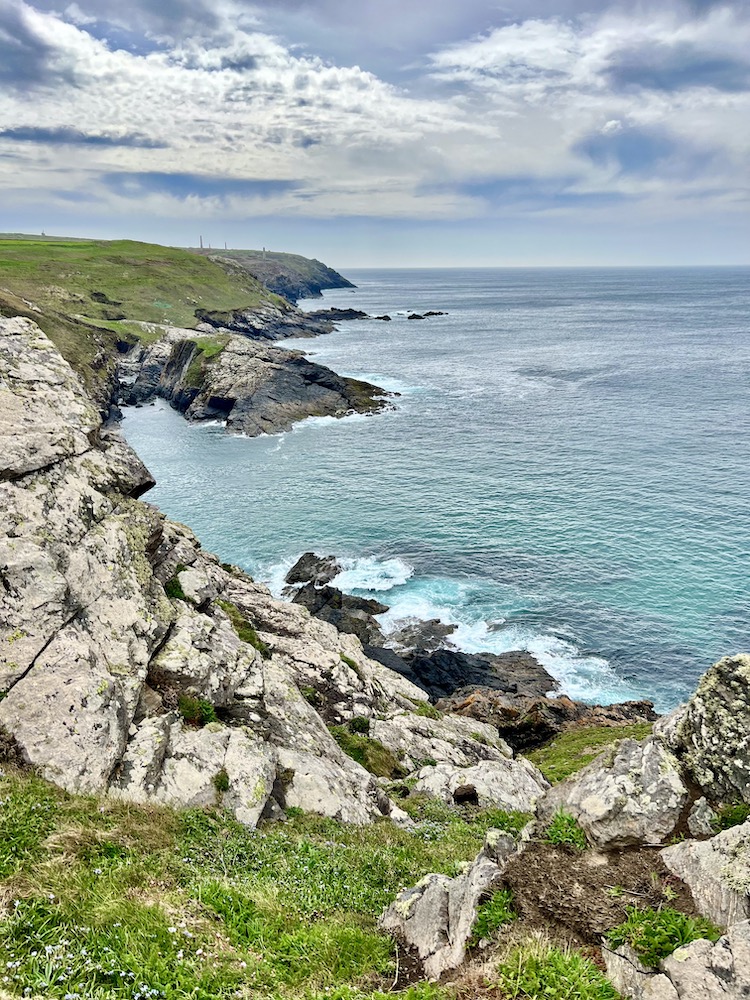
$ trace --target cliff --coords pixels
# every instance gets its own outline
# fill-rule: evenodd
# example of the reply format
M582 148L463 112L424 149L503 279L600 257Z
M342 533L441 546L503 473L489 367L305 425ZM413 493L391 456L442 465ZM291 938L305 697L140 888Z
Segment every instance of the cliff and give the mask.
M308 416L343 416L351 412L373 413L387 406L386 393L378 387L340 376L325 367L307 361L301 353L272 349L270 342L291 337L314 336L330 332L335 327L327 318L311 317L268 290L243 268L221 266L211 259L175 249L129 241L61 241L0 239L0 317L24 316L39 324L80 376L102 414L108 414L116 400L138 404L159 395L195 421L208 418L226 420L227 430L250 435L282 431Z
M292 302L305 298L320 297L323 290L355 287L350 281L334 270L319 261L288 253L251 250L221 250L191 249L195 253L209 257L229 270L236 269L246 271L273 292Z

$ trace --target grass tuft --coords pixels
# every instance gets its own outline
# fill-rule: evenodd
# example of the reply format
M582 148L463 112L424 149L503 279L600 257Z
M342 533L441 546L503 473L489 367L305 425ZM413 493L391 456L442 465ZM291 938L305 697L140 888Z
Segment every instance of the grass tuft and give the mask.
M513 907L513 898L510 890L501 889L494 893L492 897L479 906L469 942L470 946L476 946L480 941L492 939L502 927L513 921L517 917Z
M585 833L577 821L572 815L560 810L555 815L547 827L545 834L546 841L551 844L570 848L577 851L586 851L588 844Z
M699 939L707 939L715 943L721 935L721 931L709 921L701 917L692 917L669 907L655 909L633 906L627 908L627 920L608 932L607 936L612 948L628 943L647 967L656 968L662 959L668 957L677 949Z
M336 741L344 752L371 773L378 777L382 777L394 779L406 776L407 771L394 754L380 742L365 735L360 732L353 732L345 726L331 726L330 731Z
M620 727L587 727L569 730L560 734L544 746L527 754L528 759L536 764L550 783L555 784L580 770L594 760L602 750L624 738L640 740L651 734L652 726L649 722Z
M226 600L217 600L216 604L227 614L238 637L242 641L254 647L264 659L268 659L272 656L271 648L258 635L236 605Z
M540 1000L544 998L569 998L577 1000L621 1000L620 995L593 962L571 949L557 947L541 939L532 939L512 950L498 968L496 986L504 1000Z

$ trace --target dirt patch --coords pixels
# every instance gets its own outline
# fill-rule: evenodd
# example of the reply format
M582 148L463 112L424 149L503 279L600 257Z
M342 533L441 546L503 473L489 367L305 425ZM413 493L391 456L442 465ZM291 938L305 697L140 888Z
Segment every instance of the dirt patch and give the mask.
M667 870L655 849L644 848L602 853L590 850L581 854L547 844L531 844L522 854L511 860L504 873L505 884L512 892L520 926L529 931L540 929L576 947L598 946L605 932L625 920L627 906L656 907L666 904L691 915L695 913L693 900L688 888Z

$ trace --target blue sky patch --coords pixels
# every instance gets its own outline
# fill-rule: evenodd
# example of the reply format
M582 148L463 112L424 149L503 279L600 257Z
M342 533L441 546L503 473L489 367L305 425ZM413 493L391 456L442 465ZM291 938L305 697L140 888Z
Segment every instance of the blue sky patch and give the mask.
M147 194L164 194L183 200L190 197L223 199L234 196L243 197L268 198L297 187L297 182L288 180L242 179L208 176L189 173L144 172L114 172L103 175L102 180L109 189L122 196L140 198Z
M127 147L145 149L167 149L167 143L152 140L145 136L134 134L115 136L103 134L90 134L66 127L57 127L53 128L28 126L20 126L0 131L0 140L57 145L79 145L105 147Z

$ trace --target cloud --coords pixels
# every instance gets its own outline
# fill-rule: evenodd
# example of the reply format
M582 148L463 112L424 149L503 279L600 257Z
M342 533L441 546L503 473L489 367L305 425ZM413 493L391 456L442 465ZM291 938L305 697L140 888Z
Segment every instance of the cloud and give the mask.
M166 148L167 144L162 141L152 139L136 133L121 135L89 134L70 127L52 127L19 126L0 130L0 140L4 140L52 145L76 145L106 147L127 147L139 149L159 149Z
M27 5L13 0L0 0L0 87L22 92L29 88L70 78L66 70L57 64L55 46L40 35L36 28Z
M616 89L631 88L670 91L691 88L707 87L729 92L745 92L750 90L750 61L701 50L693 44L679 43L670 45L661 43L618 52L613 58L607 75Z
M131 6L109 0L81 0L56 14L51 1L0 0L0 46L18 45L25 57L0 66L14 85L0 88L1 137L24 159L22 172L10 161L0 163L0 190L17 204L67 201L86 190L101 211L127 218L136 202L153 218L247 218L269 214L316 219L340 216L447 220L497 214L607 212L614 206L671 206L675 212L698 212L746 197L750 95L742 82L750 64L750 16L730 6L655 6L581 13L578 0L558 0L556 17L542 16L538 0L535 16L514 18L516 0L501 13L489 0L470 0L463 20L454 5L430 0L440 32L462 30L480 18L484 29L424 53L412 48L408 83L396 85L364 66L371 51L361 33L380 8L349 4L346 22L364 47L337 62L311 49L310 38L288 40L291 26L332 21L342 0L287 5L191 0L140 0ZM38 85L32 114L26 98L26 75ZM430 23L423 42L431 45L438 28ZM388 29L396 35L401 23L394 18ZM414 4L424 15L426 0Z

